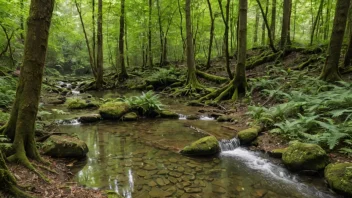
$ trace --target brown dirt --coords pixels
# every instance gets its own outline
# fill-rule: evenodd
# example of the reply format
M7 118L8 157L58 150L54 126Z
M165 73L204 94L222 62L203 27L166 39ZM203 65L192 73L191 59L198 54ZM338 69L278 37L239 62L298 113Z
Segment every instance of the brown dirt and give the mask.
M26 186L24 187L20 187L21 189L35 197L56 198L64 197L67 198L102 198L107 196L100 191L79 187L76 182L72 182L73 173L71 173L70 168L75 161L74 160L60 159L55 159L47 157L43 157L46 161L50 162L49 168L57 173L52 173L44 169L38 168L43 173L50 179L50 183L45 182L45 181L38 177L38 175L19 164L9 163L7 164L10 170L13 174L17 180L18 186ZM0 197L13 197L13 196L0 192ZM36 162L32 162L33 164L37 164Z

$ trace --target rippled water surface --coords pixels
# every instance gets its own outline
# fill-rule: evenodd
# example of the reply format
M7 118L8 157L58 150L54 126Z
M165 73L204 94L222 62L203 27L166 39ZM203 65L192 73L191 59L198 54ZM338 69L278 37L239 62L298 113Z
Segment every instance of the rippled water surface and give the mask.
M289 172L284 168L271 162L272 160L261 153L256 153L241 147L222 152L217 156L206 158L191 158L180 155L176 152L186 145L204 136L197 128L212 134L219 138L230 139L234 136L233 132L214 120L206 119L193 121L187 120L141 120L137 122L102 122L94 124L81 125L60 125L61 132L75 133L88 144L89 150L87 161L77 173L75 180L80 184L91 188L110 189L126 197L207 197L211 198L218 197L238 197L249 198L264 197L268 198L283 197L301 198L322 197L338 197L329 192L322 178L317 178L298 176ZM197 108L191 107L183 108L182 104L168 101L169 107L180 114L195 113Z

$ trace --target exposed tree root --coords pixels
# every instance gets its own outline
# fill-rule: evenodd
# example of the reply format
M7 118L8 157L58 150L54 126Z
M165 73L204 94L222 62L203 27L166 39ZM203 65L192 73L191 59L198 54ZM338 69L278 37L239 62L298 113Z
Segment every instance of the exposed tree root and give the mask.
M270 53L268 54L264 52L258 57L252 58L253 61L251 61L247 64L246 69L251 69L255 68L255 67L268 62L274 61L282 54L281 50L280 52L274 53Z
M349 68L342 70L341 73L344 74L352 73L352 67L349 67ZM1 130L0 128L0 132L1 134Z
M58 173L54 170L53 170L48 167L41 165L33 164L35 167L43 169L54 174L58 174L56 175L60 174Z
M197 76L201 77L208 80L218 83L223 83L228 81L230 79L222 77L206 73L207 72L203 72L198 70L196 72Z
M191 97L195 97L199 96L199 93L201 93L205 91L206 90L205 87L200 84L190 84L189 82L189 84L182 88L178 88L170 95L173 97L187 96Z
M33 166L23 152L23 156L22 154L15 153L15 154L7 158L9 162L15 162L21 164L38 175L38 176L46 182L51 183L50 179L47 178L44 174L39 171ZM37 161L45 161L41 159L40 159Z
M318 57L314 56L311 57L306 61L297 66L292 68L294 70L302 70L308 66L312 63L316 62L317 60L318 62Z
M2 153L1 151L0 153L0 182L1 190L3 190L15 196L16 197L27 198L31 198L32 196L24 192L18 188L16 187L17 183L14 177L8 169L3 158Z
M221 101L222 100L227 100L229 99L233 101L236 101L241 93L243 93L242 94L246 92L247 86L246 81L242 82L244 81L234 78L236 79L234 79L226 85L221 88L210 93L198 99L197 102L202 102L208 100L213 100L214 103L217 103Z

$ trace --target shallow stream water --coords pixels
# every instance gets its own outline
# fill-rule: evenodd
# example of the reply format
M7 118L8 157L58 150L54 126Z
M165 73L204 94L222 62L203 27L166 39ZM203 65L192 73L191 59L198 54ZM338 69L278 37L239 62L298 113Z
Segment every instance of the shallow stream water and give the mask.
M245 148L239 147L237 140L219 142L223 151L217 156L206 158L191 158L180 155L175 151L196 140L206 135L195 129L200 129L215 135L219 139L230 139L234 136L233 132L225 127L223 123L219 123L207 117L202 120L142 120L135 122L112 122L104 121L94 124L74 124L60 125L60 131L70 133L75 133L86 142L90 150L86 161L81 163L82 167L78 170L75 180L80 184L90 188L113 190L127 198L136 197L144 198L149 197L224 197L257 198L264 197L268 198L283 197L301 198L324 197L339 197L330 192L324 183L322 178L299 176L286 170L264 154L251 151ZM168 108L182 114L195 114L198 108L185 106L172 100L163 100L168 104ZM76 114L83 114L88 112L83 111ZM112 93L108 93L110 98Z

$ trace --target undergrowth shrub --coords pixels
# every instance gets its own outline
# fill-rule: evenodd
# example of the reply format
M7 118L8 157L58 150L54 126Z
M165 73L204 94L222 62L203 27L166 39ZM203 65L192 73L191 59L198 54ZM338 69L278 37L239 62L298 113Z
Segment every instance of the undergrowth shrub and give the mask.
M17 82L14 78L7 76L2 76L4 77L0 77L0 107L5 108L9 106L13 103L16 93L16 86Z

